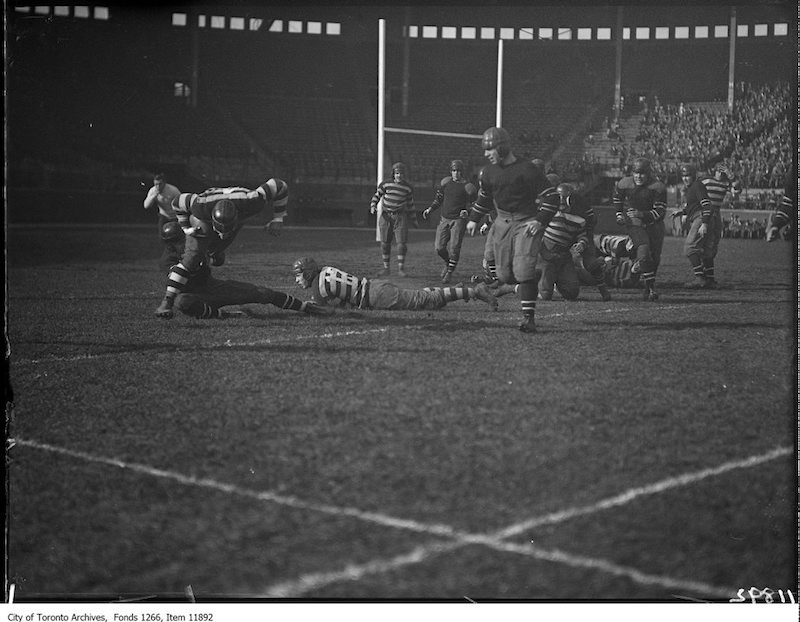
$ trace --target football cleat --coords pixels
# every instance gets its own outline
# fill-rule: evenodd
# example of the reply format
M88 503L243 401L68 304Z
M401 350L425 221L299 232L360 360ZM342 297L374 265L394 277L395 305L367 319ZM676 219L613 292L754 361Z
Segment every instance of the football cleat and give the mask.
M536 333L535 321L533 316L525 316L523 320L518 327L521 332L531 334Z
M446 271L443 275L441 281L444 284L448 284L451 282L452 278L452 272Z
M387 267L386 267L376 276L381 277L386 277L390 275L390 269Z
M487 303L494 312L498 309L499 305L497 298L489 289L485 283L479 283L474 289L475 297L482 301Z
M171 319L174 317L173 304L173 300L170 298L164 298L158 308L156 309L155 314L157 317L165 319Z
M716 289L718 285L717 281L713 278L706 278L704 283L703 286L704 289Z
M403 278L407 277L407 273L402 269L398 269L398 276L402 278Z
M491 292L498 298L506 295L515 293L516 288L515 285L507 284L498 284L496 288Z
M656 302L659 298L658 293L654 290L649 290L645 289L643 296L643 300L651 302Z
M601 295L603 301L610 301L612 298L611 294L606 286L602 285L604 286L599 286L598 289Z

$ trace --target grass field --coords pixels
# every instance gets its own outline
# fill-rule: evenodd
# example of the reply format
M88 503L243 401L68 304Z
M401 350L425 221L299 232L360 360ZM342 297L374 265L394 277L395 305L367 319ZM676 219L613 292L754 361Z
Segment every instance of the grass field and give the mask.
M727 601L751 587L797 592L796 267L792 243L723 239L716 272L723 287L714 291L682 290L690 272L678 239L667 237L659 279L661 301L644 304L637 291L615 291L610 303L588 288L577 302L539 302L537 336L517 332L518 298L503 297L497 313L478 301L452 303L438 312L350 312L323 319L256 305L225 321L159 320L152 315L163 293L164 277L155 266L160 247L153 227L35 227L10 227L7 238L7 316L13 401L8 426L8 580L15 585L17 601L183 599L189 585L197 601L262 598L313 599L457 599ZM279 239L245 228L216 276L248 280L302 296L291 276L292 259L306 254L358 274L375 274L381 257L372 230L287 229ZM411 231L408 286L436 285L440 269L431 231ZM479 271L483 239L467 239L457 277Z

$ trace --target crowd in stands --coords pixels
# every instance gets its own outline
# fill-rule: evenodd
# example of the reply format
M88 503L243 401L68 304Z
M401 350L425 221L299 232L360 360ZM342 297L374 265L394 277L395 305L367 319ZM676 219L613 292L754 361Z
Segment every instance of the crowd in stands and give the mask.
M722 104L711 105L661 104L656 97L654 106L643 105L641 124L634 139L627 143L611 124L608 130L609 138L614 134L618 139L609 146L610 155L618 156L622 166L640 156L651 159L659 177L668 182L677 183L679 179L678 170L682 163L693 162L703 171L722 161L736 174L745 188L783 188L793 155L791 123L792 97L788 83L778 83L757 87L741 84L737 87L736 99L732 111Z

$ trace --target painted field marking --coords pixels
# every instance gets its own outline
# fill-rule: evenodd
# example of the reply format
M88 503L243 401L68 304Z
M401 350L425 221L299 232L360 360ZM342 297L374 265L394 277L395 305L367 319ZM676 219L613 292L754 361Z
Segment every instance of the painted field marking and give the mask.
M499 551L525 555L542 560L624 576L638 583L658 585L672 589L683 589L717 597L727 597L736 593L733 589L643 573L633 568L613 564L608 561L572 555L558 550L547 550L533 546L532 542L522 545L505 542L504 539L545 524L559 524L577 516L583 516L627 504L636 499L695 483L733 470L752 467L794 453L792 447L779 447L766 453L665 479L648 485L629 489L623 493L594 503L536 517L487 534L474 534L455 529L448 525L425 523L345 506L336 506L305 501L294 496L248 489L207 478L199 478L141 464L114 459L20 438L9 440L8 447L16 445L52 452L95 463L104 464L151 476L225 493L341 517L348 517L396 529L408 530L430 536L448 538L451 542L438 542L417 547L409 553L389 559L379 559L357 565L349 564L342 570L323 573L310 573L288 582L283 582L266 588L261 595L265 597L298 597L307 592L336 582L361 578L421 563L433 556L470 545L482 545Z

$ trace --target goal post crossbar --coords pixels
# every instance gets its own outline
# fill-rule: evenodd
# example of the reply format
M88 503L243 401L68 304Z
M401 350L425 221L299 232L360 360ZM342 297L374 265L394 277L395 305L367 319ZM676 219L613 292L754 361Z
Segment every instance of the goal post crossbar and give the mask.
M427 135L439 136L455 138L474 139L478 139L482 138L482 134L472 134L426 130L419 130L403 128L383 127L384 132L404 133L408 134Z

